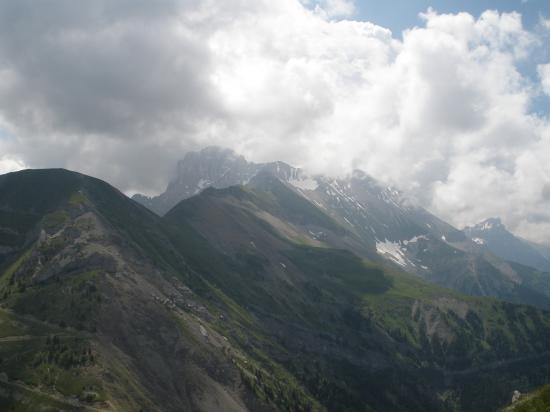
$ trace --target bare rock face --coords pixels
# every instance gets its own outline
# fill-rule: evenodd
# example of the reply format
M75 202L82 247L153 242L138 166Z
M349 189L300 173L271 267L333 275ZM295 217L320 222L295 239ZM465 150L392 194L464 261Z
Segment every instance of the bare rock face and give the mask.
M158 196L149 197L138 194L132 196L134 200L161 216L165 215L172 208L181 201L197 194L209 187L220 189L240 185L246 185L261 171L265 171L276 176L282 180L287 181L292 179L297 180L300 170L282 162L258 163L251 162L230 149L217 147L209 147L197 152L188 152L183 159L178 162L175 176L169 183L165 191Z
M209 147L197 152L189 152L178 163L175 177L169 183L165 192L155 197L148 197L141 195L135 195L133 199L147 207L159 215L163 215L179 202L196 194L208 187L221 188L246 184L258 171L263 165L248 162L243 156L238 155L230 149L224 149L216 147Z

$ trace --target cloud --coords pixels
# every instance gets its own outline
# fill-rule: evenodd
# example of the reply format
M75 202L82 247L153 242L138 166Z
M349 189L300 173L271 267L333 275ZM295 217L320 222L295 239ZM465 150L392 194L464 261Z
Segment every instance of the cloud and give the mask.
M0 4L0 125L15 138L1 149L8 156L32 167L64 166L104 178L126 191L159 192L185 151L211 144L229 146L256 161L280 159L319 172L342 175L359 166L376 177L405 189L422 204L459 227L490 216L501 216L507 225L529 239L550 241L550 226L544 218L550 205L547 194L550 172L544 153L550 153L550 127L547 119L530 113L529 106L538 89L517 69L540 47L542 40L522 27L520 14L486 11L478 19L466 13L439 14L432 10L422 13L423 25L404 32L402 41L393 37L391 31L372 23L340 19L354 13L353 2L329 0L305 5L297 0L157 1L104 0L77 5L71 0L55 0L37 5L29 0L9 0Z
M0 158L0 174L3 174L21 170L26 168L25 164L20 161L19 159L15 159L8 156L3 156L1 157Z
M299 0L302 4L315 12L319 16L325 19L336 19L354 16L356 9L355 0Z
M545 94L549 95L550 97L550 64L541 64L537 66L537 72L538 72L541 83L542 88Z
M338 17L347 17L352 16L355 12L355 5L353 1L347 0L322 0L318 5L318 11L324 12L329 18Z

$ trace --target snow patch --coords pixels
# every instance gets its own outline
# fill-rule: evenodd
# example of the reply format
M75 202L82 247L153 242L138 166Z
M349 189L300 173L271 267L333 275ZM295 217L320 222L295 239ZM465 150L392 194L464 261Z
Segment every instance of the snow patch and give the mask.
M313 191L313 190L317 189L318 185L317 181L313 179L309 178L295 179L293 178L288 181L291 185L299 189L305 190L309 190Z
M403 267L407 266L407 260L403 252L400 247L399 243L393 242L386 239L385 238L384 242L376 241L376 247L377 253L378 253L390 259L396 263Z
M325 206L319 202L313 199L313 202L319 207L325 210L327 210Z
M477 244L481 245L485 244L485 241L483 239L479 238L475 237L477 238L472 238L472 241L476 243Z
M425 235L417 235L419 236L414 236L414 237L408 240L404 240L403 242L406 246L409 243L415 243L419 240L421 239L428 240L428 237Z
M196 194L203 190L205 188L211 185L212 182L206 179L200 179L196 186L196 188L194 192Z
M205 179L200 179L198 183L197 182L197 187L200 189L202 189L206 187L212 183L209 180Z
M494 227L492 222L487 221L478 229L483 230L489 230L493 228Z

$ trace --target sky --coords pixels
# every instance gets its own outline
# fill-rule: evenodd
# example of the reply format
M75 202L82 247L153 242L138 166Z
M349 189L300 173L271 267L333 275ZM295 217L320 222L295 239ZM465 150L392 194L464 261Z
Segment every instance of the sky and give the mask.
M70 0L0 0L0 173L26 168L63 167L102 178L127 193L161 193L184 153L210 145L230 147L253 161L281 160L313 172L342 177L357 167L386 183L397 186L423 206L459 228L496 215L514 232L533 241L550 243L550 3L545 0L454 1L294 0L97 0L89 3Z

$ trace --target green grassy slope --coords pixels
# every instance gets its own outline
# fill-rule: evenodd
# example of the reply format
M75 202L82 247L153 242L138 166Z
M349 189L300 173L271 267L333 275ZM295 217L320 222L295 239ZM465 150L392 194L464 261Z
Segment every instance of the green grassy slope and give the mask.
M163 219L173 226L182 225L194 228L213 244L226 251L223 245L232 244L231 253L222 255L226 263L217 267L213 260L208 271L221 282L224 293L260 320L261 333L268 336L254 342L256 349L279 361L301 381L311 393L330 410L362 410L369 407L379 410L424 410L491 410L506 402L508 393L514 385L529 386L548 379L548 341L550 329L546 313L530 307L502 303L495 300L470 298L422 282L412 276L396 273L361 260L349 252L295 243L287 228L270 226L270 214L279 214L277 206L282 204L272 190L262 194L260 188L247 189L232 188L228 190L210 190L177 206ZM284 192L284 203L292 202L293 191ZM293 229L300 231L300 224L294 219Z
M547 385L532 392L521 395L519 400L506 408L502 409L502 412L546 412L550 410L550 385Z
M52 410L86 410L93 407L106 407L103 385L97 373L99 355L92 346L88 335L72 330L63 329L58 326L26 318L4 310L0 310L0 360L2 396L0 396L0 406L3 411L30 411L48 407Z
M6 352L16 364L0 363L0 372L7 373L9 385L18 385L16 392L0 392L3 403L18 410L32 404L35 396L45 396L78 409L93 401L93 407L103 410L180 410L182 405L189 410L216 410L211 402L227 404L227 410L270 410L264 400L254 398L252 390L244 386L237 360L244 358L214 331L207 332L208 322L216 317L193 292L182 283L180 278L193 278L192 270L175 251L166 235L158 217L130 200L104 182L69 172L68 171L32 171L7 175L0 186L0 204L11 213L17 211L32 217L26 226L16 227L21 241L2 256L3 265L0 274L0 305L18 316L24 316L63 334L53 346L46 341L50 334L20 342L0 341L0 352ZM33 181L45 186L59 179L66 183L66 191L33 190ZM91 349L94 363L81 363L80 357L89 355ZM85 336L85 344L75 343L80 336ZM14 187L18 192L16 199L10 197ZM65 391L62 380L73 386ZM78 385L78 381L102 383Z
M30 171L0 177L0 209L11 216L25 216L18 225L0 224L1 232L16 233L0 257L0 303L6 316L16 316L16 322L2 322L7 337L20 335L17 321L33 323L25 334L35 338L24 341L0 341L0 351L10 362L0 364L0 372L6 373L13 392L0 391L1 402L21 410L45 396L52 404L69 402L66 408L93 408L109 410L172 410L225 410L281 411L342 410L416 411L439 410L459 411L494 410L508 401L510 391L541 384L549 378L550 318L546 312L530 307L466 297L363 260L350 251L336 248L331 236L353 237L316 207L275 181L259 182L247 189L209 190L180 204L162 220L102 181L65 171ZM328 237L313 236L310 231L324 232ZM38 183L46 189L33 190Z

